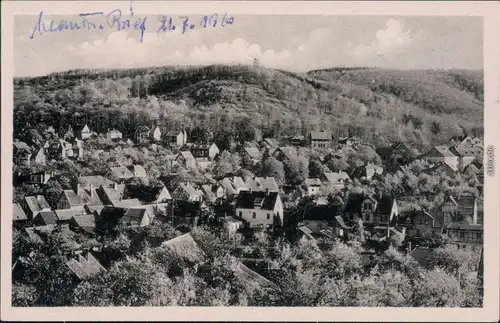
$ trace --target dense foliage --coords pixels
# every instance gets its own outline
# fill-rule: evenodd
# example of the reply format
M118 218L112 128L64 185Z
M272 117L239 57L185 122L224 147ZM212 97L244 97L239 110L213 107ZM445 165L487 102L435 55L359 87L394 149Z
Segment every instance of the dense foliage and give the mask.
M27 129L42 130L51 124L57 132L65 132L69 125L88 123L94 131L104 132L109 128L116 128L130 136L139 125L161 124L169 129L183 127L193 132L194 137L202 139L209 133L213 134L220 149L229 148L230 137L249 141L260 136L280 138L286 135L305 134L314 129L333 130L337 136L356 135L366 142L378 145L399 141L409 142L420 148L445 141L454 135L460 135L463 128L481 133L483 124L483 84L481 71L398 71L374 69L341 69L313 71L303 75L258 67L236 66L209 66L201 68L157 68L116 71L72 71L35 78L15 79L14 130L17 138L24 139Z

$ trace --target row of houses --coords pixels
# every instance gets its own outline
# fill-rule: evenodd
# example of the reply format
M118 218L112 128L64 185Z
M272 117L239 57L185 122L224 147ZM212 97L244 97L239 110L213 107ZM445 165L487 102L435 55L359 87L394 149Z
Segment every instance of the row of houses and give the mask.
M303 218L298 229L309 237L318 236L344 236L361 221L373 240L384 241L395 235L399 236L402 240L409 239L418 239L433 234L446 234L464 245L480 245L483 241L483 230L482 213L478 207L478 199L471 195L447 196L436 214L432 214L427 210L423 209L400 212L400 202L396 197L380 194L351 194L344 200L339 196L327 203L317 201L306 206L303 213Z

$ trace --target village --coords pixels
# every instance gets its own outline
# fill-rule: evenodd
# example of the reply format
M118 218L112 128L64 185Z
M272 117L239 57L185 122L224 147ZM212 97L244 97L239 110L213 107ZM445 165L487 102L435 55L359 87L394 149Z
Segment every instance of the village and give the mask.
M113 146L136 147L163 147L171 153L164 156L171 172L195 172L199 176L194 180L183 178L172 183L156 179L148 167L137 163L109 162L100 174L77 175L63 189L54 193L50 199L42 194L21 195L13 205L13 227L20 237L43 244L54 231L72 231L80 236L98 240L120 230L153 226L159 218L179 229L182 235L163 243L170 245L192 241L189 232L193 227L200 226L226 236L237 246L250 243L256 232L274 237L285 236L294 241L347 241L361 231L366 251L378 254L393 245L404 254L409 254L422 264L433 250L428 241L438 237L448 237L459 247L482 255L483 219L482 199L467 191L444 195L437 205L419 207L402 194L392 194L378 183L416 170L408 165L420 164L419 172L430 176L438 173L440 182L460 176L476 178L478 192L482 192L483 178L483 143L481 138L465 135L451 138L447 144L434 147L418 155L413 148L404 143L395 143L387 147L375 147L364 144L354 137L335 138L330 131L314 131L306 135L298 135L280 140L265 138L241 145L233 144L231 152L221 151L211 139L191 143L186 129L168 131L158 126L139 126L129 139L115 128L99 135L86 124L59 135L52 129L46 130L46 139L29 142L13 141L14 185L42 188L59 179L58 169L47 167L53 161L71 160L75 163L85 163L87 153L98 157ZM65 250L68 268L82 281L107 269L99 262L102 244L75 243ZM376 162L357 162L357 167L336 167L343 154L355 154L364 147L377 151ZM299 174L289 177L292 168L279 166L298 159ZM252 173L264 163L271 169L260 176ZM357 191L352 187L371 184L374 189ZM261 279L259 275L243 265L246 271ZM238 253L242 259L255 257ZM13 259L14 271L19 259ZM300 157L308 153L309 159Z

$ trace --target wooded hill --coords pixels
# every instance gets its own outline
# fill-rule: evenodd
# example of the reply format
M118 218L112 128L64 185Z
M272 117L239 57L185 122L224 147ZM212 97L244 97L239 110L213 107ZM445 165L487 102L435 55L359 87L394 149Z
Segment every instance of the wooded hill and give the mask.
M69 126L87 123L93 131L104 132L110 128L116 128L131 136L138 125L160 124L168 128L202 129L212 131L216 136L236 132L244 123L256 131L250 131L248 141L257 136L272 136L278 138L289 135L306 134L312 130L331 130L338 136L354 135L371 144L384 145L390 142L405 141L415 144L417 148L424 149L431 145L444 143L452 136L462 134L463 129L473 135L481 135L483 131L483 71L447 70L430 70L406 71L371 68L340 68L312 71L300 74L267 68L238 65L216 65L203 67L158 67L122 70L80 70L57 73L35 78L19 78L14 80L14 136L21 139L31 130L41 133L50 125L63 134Z

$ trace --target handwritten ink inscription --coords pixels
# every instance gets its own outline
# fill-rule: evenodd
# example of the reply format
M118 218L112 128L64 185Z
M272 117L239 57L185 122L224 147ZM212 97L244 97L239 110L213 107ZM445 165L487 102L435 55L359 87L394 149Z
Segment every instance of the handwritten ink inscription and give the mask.
M62 19L58 21L51 19L45 19L45 14L43 11L39 13L38 19L29 37L31 39L45 34L78 30L95 31L102 31L108 29L119 31L125 30L132 30L139 33L140 42L143 42L145 33L148 29L147 25L149 21L147 16L141 17L136 17L131 3L129 17L125 17L120 9L116 9L108 13L100 12L96 12L80 13L77 18L72 20ZM150 29L158 33L174 32L177 31L183 34L197 28L224 28L234 23L234 18L226 13L220 15L216 13L210 15L206 15L199 17L175 16L160 15L157 24Z

